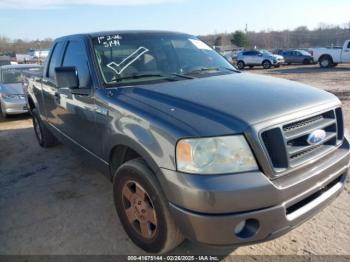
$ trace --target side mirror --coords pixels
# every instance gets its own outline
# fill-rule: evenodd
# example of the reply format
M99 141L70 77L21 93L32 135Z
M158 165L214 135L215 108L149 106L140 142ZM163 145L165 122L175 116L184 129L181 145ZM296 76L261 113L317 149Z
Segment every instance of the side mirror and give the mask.
M61 88L78 89L79 87L79 80L76 68L74 67L56 67L55 70L55 74L58 87Z

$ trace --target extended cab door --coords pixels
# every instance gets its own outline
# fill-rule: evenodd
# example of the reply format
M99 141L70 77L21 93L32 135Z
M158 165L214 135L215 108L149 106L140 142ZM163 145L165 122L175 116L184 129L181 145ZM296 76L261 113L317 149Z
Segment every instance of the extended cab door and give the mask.
M342 62L345 63L350 63L350 40L348 40L344 45L344 47L342 53Z
M81 94L72 94L72 90L66 87L55 85L55 89L54 92L50 93L52 102L51 111L51 116L49 120L60 132L84 148L95 154L99 152L99 144L95 136L95 103L93 85L91 79L90 69L86 46L84 41L81 39L75 39L66 42L61 62L51 66L62 67L75 67L79 80L79 88L83 89L88 91Z

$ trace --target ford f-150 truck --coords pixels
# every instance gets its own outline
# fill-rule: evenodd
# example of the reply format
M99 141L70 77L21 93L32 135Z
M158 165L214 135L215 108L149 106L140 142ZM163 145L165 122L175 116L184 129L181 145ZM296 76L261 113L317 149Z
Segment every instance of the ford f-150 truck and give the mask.
M340 63L350 63L350 39L344 42L343 48L313 48L309 50L313 56L314 61L318 61L321 68L326 68L335 66L339 64Z
M327 205L342 191L348 170L349 160L349 143L345 137L341 103L335 96L324 91L299 83L239 72L222 57L194 36L180 33L151 31L118 31L67 36L55 40L41 77L28 77L28 101L33 118L34 131L41 147L50 147L59 142L68 142L85 152L112 181L115 207L123 227L134 243L148 252L164 253L174 248L186 238L205 244L220 246L246 244L274 239L301 224Z

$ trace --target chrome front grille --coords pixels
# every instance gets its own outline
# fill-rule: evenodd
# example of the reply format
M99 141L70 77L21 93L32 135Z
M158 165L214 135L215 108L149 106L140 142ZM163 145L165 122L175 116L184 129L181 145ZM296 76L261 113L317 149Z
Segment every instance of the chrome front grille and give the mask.
M263 142L267 151L273 167L276 172L280 172L297 166L311 159L319 156L331 150L339 145L343 139L344 134L343 119L341 108L327 111L323 113L303 119L283 124L263 132L261 135ZM317 130L323 130L326 134L325 138L317 144L309 144L307 140L311 133Z

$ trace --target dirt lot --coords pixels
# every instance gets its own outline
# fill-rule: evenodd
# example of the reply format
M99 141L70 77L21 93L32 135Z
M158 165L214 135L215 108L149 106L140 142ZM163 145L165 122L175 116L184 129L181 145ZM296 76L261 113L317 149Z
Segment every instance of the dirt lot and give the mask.
M65 146L60 146L50 149L42 149L37 145L29 116L17 116L0 123L0 254L143 254L128 238L121 226L114 209L110 182L95 170L75 152ZM214 249L197 245L186 241L173 252L179 254L199 254L204 253L227 255L231 254L268 255L296 254L300 255L319 254L350 254L350 196L349 183L346 189L337 200L311 220L279 239L266 243L230 249ZM342 92L350 85L350 67L340 66L333 69L322 70L315 66L294 67L290 66L266 71L254 69L246 72L271 75L303 82L331 91ZM350 103L345 101L346 126L350 129Z

